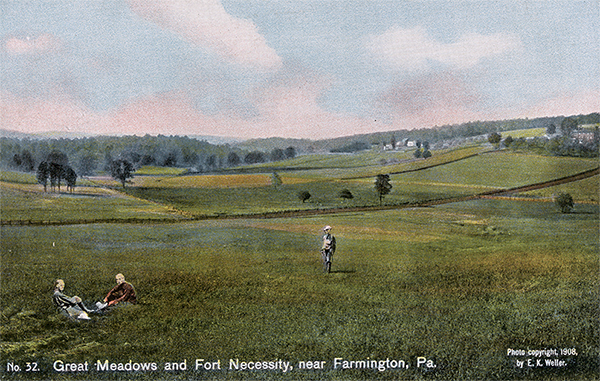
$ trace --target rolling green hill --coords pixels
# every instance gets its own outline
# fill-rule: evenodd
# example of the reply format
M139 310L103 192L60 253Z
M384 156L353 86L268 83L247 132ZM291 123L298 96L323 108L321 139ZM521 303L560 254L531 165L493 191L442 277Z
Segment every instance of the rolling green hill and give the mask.
M125 188L120 187L116 181L107 179L87 180L77 187L74 194L51 192L44 193L32 174L2 172L2 221L93 221L108 220L200 218L298 212L307 210L318 211L350 210L354 208L378 206L379 200L373 184L376 173L391 173L392 192L384 197L384 204L389 207L403 206L430 201L477 195L492 190L501 190L549 181L598 167L594 159L570 158L521 154L505 151L486 152L482 147L472 146L464 148L434 152L434 156L428 159L414 159L409 152L372 151L354 154L318 155L305 155L270 165L258 165L247 167L249 173L231 173L207 175L175 175L179 172L157 171L150 167L145 171L146 175L137 177ZM577 202L597 202L597 189L591 181L580 181L560 188L569 189ZM527 197L549 197L551 191L540 190L523 194ZM272 172L278 168L282 184L275 186L272 182ZM297 195L304 191L310 192L310 198L303 203ZM350 191L354 198L346 199L339 197L342 190Z

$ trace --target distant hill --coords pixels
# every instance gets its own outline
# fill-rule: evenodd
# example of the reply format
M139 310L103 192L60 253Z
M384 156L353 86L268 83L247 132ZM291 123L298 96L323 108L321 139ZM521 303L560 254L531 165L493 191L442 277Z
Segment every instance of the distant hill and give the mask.
M38 133L26 133L4 129L0 129L0 137L19 139L44 140L45 139L73 139L106 136L116 136L114 135L90 134L85 133L73 132L53 131ZM235 144L243 142L243 139L231 137L227 137L203 135L190 135L187 137L215 145Z
M213 136L209 135L188 135L189 138L207 142L214 145L226 145L224 144L236 145L243 142L244 139L232 137Z
M75 133L70 132L52 131L48 132L36 133L26 133L15 131L10 130L0 129L0 137L5 137L9 138L22 139L41 140L48 139L74 139L90 137L99 136L95 134L90 134L74 132Z
M487 121L474 121L465 123L410 130L395 130L354 135L335 138L318 140L273 138L248 140L237 145L242 149L268 152L275 148L284 149L289 146L294 146L299 153L326 152L334 151L353 146L380 145L390 144L392 137L397 141L404 139L426 141L433 143L486 135L493 132L502 133L506 131L546 128L553 124L558 130L566 116L554 116L552 117L542 117L530 119L526 118L505 120ZM598 113L593 113L588 115L576 115L568 117L576 120L579 125L588 125L600 122L600 117Z
M292 146L299 153L330 152L344 147L389 144L393 137L396 142L405 139L427 141L432 143L484 135L494 132L501 132L516 130L523 130L537 128L546 128L553 125L558 129L566 116L555 116L530 119L526 118L494 121L475 121L459 124L439 126L414 130L395 130L317 140L286 138L277 137L245 140L240 138L205 135L187 135L188 138L206 142L213 145L227 145L245 151L254 151L269 152L276 148L283 149ZM98 136L108 136L81 133L55 132L32 134L0 129L0 137L37 140L44 139L73 139ZM600 116L597 112L587 115L577 115L568 117L576 120L579 125L595 125L600 123Z
M32 134L29 134L16 131L1 129L0 130L0 137L18 139L40 139L40 137L38 137Z
M243 150L252 151L270 152L272 150L276 148L284 149L291 146L301 153L306 153L311 151L314 147L315 141L304 139L283 138L275 137L270 138L254 139L243 141L235 145L237 147Z

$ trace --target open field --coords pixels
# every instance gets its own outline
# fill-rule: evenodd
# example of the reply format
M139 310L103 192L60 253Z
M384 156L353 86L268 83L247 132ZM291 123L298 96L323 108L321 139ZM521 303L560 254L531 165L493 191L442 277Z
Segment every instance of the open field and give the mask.
M164 219L182 218L172 208L147 201L138 199L104 188L77 187L73 193L69 193L64 190L60 193L56 192L43 192L42 185L28 185L0 182L0 217L2 221L60 222L67 221L90 220Z
M133 179L133 185L139 187L181 188L221 188L254 187L267 186L271 184L271 176L267 174L249 174L227 175L198 175L178 176L166 177L162 176L142 177L137 177Z
M556 179L598 167L598 161L594 159L585 159L517 154L504 151L482 155L457 162L417 172L407 173L392 176L392 180L399 182L413 182L411 181L451 184L473 185L500 188L509 188Z
M413 155L415 148L409 148L398 151L391 151L369 150L351 154L347 153L303 155L280 162L273 162L244 167L234 168L226 171L249 173L254 173L278 171L293 172L300 176L304 175L310 177L316 175L327 178L337 178L350 177L359 176L374 176L379 173L390 173L416 169L460 159L479 153L487 151L487 148L477 145L473 145L453 149L435 150L432 157L426 160L415 160Z
M175 175L179 175L187 171L183 168L164 167L148 166L143 166L135 171L135 175L155 175L164 176Z
M10 171L0 171L0 181L5 182L24 184L38 184L35 175L30 173L26 173Z
M542 197L551 198L562 192L569 193L576 202L587 202L597 204L598 206L599 198L598 190L600 189L600 176L594 176L587 179L584 179L579 181L533 191L523 192L522 195L529 197Z
M342 166L329 170L307 167L279 172L284 184L271 186L271 172L176 177L171 172L137 177L124 190L109 179L95 179L71 193L44 192L32 174L2 172L0 207L2 221L60 221L64 226L0 226L2 265L0 269L1 374L3 379L290 379L343 379L347 380L384 379L586 380L599 378L599 241L598 176L516 195L523 200L476 200L423 208L408 207L417 202L471 195L556 179L597 167L597 161L495 152L472 156L470 151L449 151L434 161L412 160L381 166ZM141 303L93 316L92 322L71 322L60 316L51 303L52 283L56 278L65 278L67 294L81 296L89 305L105 296L120 271L135 285ZM516 361L526 361L527 356L507 356L508 349L539 350L575 348L576 353L555 355L564 367L518 367ZM403 209L355 212L350 208L379 205L372 176L377 167L402 172L391 176L393 189L383 202ZM323 274L318 259L322 226L332 224L338 243L332 274ZM293 371L230 371L229 361L289 361ZM397 369L335 369L335 358L358 361L389 359L408 366ZM138 372L96 371L96 361L156 363L157 371ZM536 199L548 200L559 191L569 191L577 201L573 213L563 214L551 202L529 202ZM287 211L289 218L247 218L189 221L192 216L238 216ZM91 371L60 373L52 369L54 361L90 364ZM293 211L346 208L344 213L299 217ZM221 370L194 370L196 359L220 363ZM35 373L9 371L8 363L24 368L34 362L40 371ZM322 361L322 370L300 369L300 361ZM187 370L165 371L165 364L186 362ZM346 201L337 196L342 189L349 189L355 197ZM306 189L313 196L303 204L296 195ZM432 368L417 363L421 357L431 361ZM119 223L134 220L145 224ZM341 179L351 172L353 179Z
M307 170L302 172L287 172L281 175L284 184L276 188L270 185L270 176L257 174L210 176L186 176L164 179L165 186L159 186L156 179L143 179L141 183L155 186L127 188L126 192L137 197L171 205L194 215L226 215L267 213L288 210L320 209L378 205L377 195L373 188L374 177L365 177L372 170L368 168L354 168L354 175L361 178L351 180L327 179L326 175L336 171ZM592 159L563 158L517 154L506 152L494 152L456 161L452 160L447 164L391 176L393 188L391 193L384 198L387 205L399 205L446 198L472 195L495 189L505 189L559 178L597 167L597 162ZM577 201L597 200L597 189L583 183L573 186L580 190L574 193ZM342 189L349 189L355 197L351 200L341 200L338 195ZM303 204L297 197L297 193L304 190L310 192L311 198Z
M532 128L530 129L525 129L505 131L501 134L503 138L510 136L514 139L522 138L535 137L543 137L546 133L546 128Z
M161 370L143 373L145 378L290 379L590 379L598 375L598 212L593 206L578 205L575 213L563 216L545 203L487 200L459 203L441 207L292 219L212 221L154 225L106 225L46 227L2 227L2 358L21 364L36 362L42 370L38 378L56 375L51 366L56 359L71 362L156 362L161 369L165 362L187 362L189 370L170 373ZM65 278L68 293L80 295L89 302L100 299L112 285L115 273L123 272L136 287L140 302L137 306L120 308L82 323L67 322L57 315L50 300L53 279ZM506 349L538 349L575 347L577 355L560 357L569 364L563 368L518 369ZM289 360L295 369L287 373L268 371L193 371L196 358L218 361L227 369L230 357L246 361ZM332 224L339 242L332 274L322 275L318 259L319 231L324 224ZM333 369L334 357L355 360L391 358L406 361L410 368L379 371L374 369L350 370ZM63 379L121 379L123 372L92 372L63 375ZM303 360L326 360L323 371L301 370L296 365ZM416 359L422 356L434 362L437 368L416 368ZM9 379L27 379L33 375L11 373Z
M4 172L5 182L0 183L2 194L2 221L20 220L31 221L70 220L154 219L177 218L181 216L202 218L207 217L245 215L293 211L377 206L379 202L374 186L373 168L368 166L351 169L355 179L342 180L336 171L350 171L346 169L287 171L281 172L282 186L271 186L271 173L223 174L175 176L138 176L124 189L113 180L97 178L84 183L94 187L78 186L74 194L49 192L43 194L41 186L32 184L33 175ZM401 165L407 172L391 175L393 190L383 199L386 205L404 205L442 199L474 195L496 189L504 189L552 180L597 167L597 161L593 159L565 158L519 154L503 151L465 157L473 154L472 148L454 151L426 160L396 164L394 168L399 170ZM568 189L577 202L598 202L597 180L589 179L563 185L558 189ZM540 190L524 194L528 197L551 197L554 190ZM339 192L347 188L355 198L346 200L339 197ZM308 191L312 197L303 203L297 196L300 191ZM426 162L435 164L417 171ZM98 187L102 185L115 187L110 190Z

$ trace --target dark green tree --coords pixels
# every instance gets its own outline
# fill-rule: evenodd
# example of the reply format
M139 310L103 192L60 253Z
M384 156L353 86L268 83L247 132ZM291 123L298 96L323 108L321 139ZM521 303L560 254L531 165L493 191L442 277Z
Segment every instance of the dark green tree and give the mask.
M498 147L502 137L500 133L496 132L494 132L488 135L488 142L495 146L497 149Z
M432 156L431 150L430 152L428 149L425 149L422 154L422 156L425 160L426 159Z
M290 159L295 157L297 155L296 150L293 146L290 146L285 149L285 154L286 158Z
M283 150L279 148L276 148L272 150L270 154L270 161L277 161L284 160L286 157L284 150Z
M13 155L12 166L15 168L20 168L22 164L21 154L15 154Z
M206 165L209 170L217 168L216 167L217 161L217 157L215 154L211 154L213 155L210 155L206 158L205 163Z
M26 150L24 150L21 155L21 169L25 171L30 172L34 170L35 166L34 160L32 155L30 151Z
M390 178L388 174L380 174L376 176L375 185L375 189L379 196L380 207L382 205L382 201L384 196L390 193L391 189L392 189L392 185L390 182Z
M65 170L69 164L69 160L66 154L61 151L57 150L52 150L48 155L46 161L48 163L48 167L50 183L52 188L58 187L58 191L60 192L60 189L63 178L64 180Z
M514 139L513 140L512 136L507 136L503 141L503 145L508 148L513 143Z
M348 200L349 199L353 199L354 197L350 190L346 189L344 189L339 192L339 196L340 198Z
M166 167L176 167L178 162L177 154L174 152L168 152L165 158L164 157L163 166Z
M58 164L62 166L65 166L69 164L69 160L67 155L64 153L58 150L52 150L48 155L46 161L49 163L53 163Z
M124 189L127 180L134 177L133 175L134 169L133 165L129 161L122 159L118 159L112 161L110 165L110 172L112 177L116 180L120 181Z
M154 156L149 154L143 154L140 163L142 165L151 165L156 163L156 160Z
M231 152L228 154L227 161L228 165L231 166L236 166L240 164L241 162L241 160L239 156L236 152Z
M563 213L570 213L574 206L573 198L572 197L569 193L561 192L555 198L555 203L561 211Z
M298 193L298 197L303 203L311 197L311 194L307 191L301 191Z
M96 159L93 154L87 154L83 156L82 156L79 162L78 170L81 175L84 176L89 176L93 175L95 170L97 166Z
M47 190L47 185L50 173L48 164L46 161L42 161L39 165L36 174L36 176L38 183L42 184L44 188L44 192L48 191Z
M64 170L65 166L55 162L50 162L49 165L49 173L50 183L52 188L58 187L58 191L60 192L61 185L62 181L63 178L64 180Z
M546 131L547 135L552 135L556 133L556 125L552 123L547 126Z
M571 136L572 132L577 129L578 125L578 123L576 119L570 117L566 117L561 123L561 131L562 135L567 137Z
M78 176L76 172L70 166L66 166L65 168L64 166L63 172L64 178L67 184L67 190L71 192L72 193L75 187L77 178Z
M259 151L253 151L249 153L244 157L244 161L246 164L250 164L263 163L266 161L264 153Z

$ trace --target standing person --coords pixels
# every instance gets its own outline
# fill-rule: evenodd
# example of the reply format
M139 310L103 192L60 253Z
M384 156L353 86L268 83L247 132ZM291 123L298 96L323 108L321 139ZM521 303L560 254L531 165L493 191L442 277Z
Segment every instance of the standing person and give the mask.
M335 253L336 247L336 242L335 238L331 233L331 226L328 225L323 228L324 233L323 239L323 243L321 251L323 263L324 263L324 270L327 274L331 272L331 266L333 254Z
M55 285L53 297L53 301L57 307L71 318L75 318L83 320L91 320L87 313L93 311L88 310L83 303L80 297L76 296L70 297L63 293L65 287L65 283L63 279L58 279L55 281Z
M133 304L137 303L135 290L132 284L126 281L123 274L120 273L115 276L117 284L114 288L110 290L106 297L104 299L105 304L98 304L98 307L101 309L105 308L109 306L113 306L121 302L128 302Z

